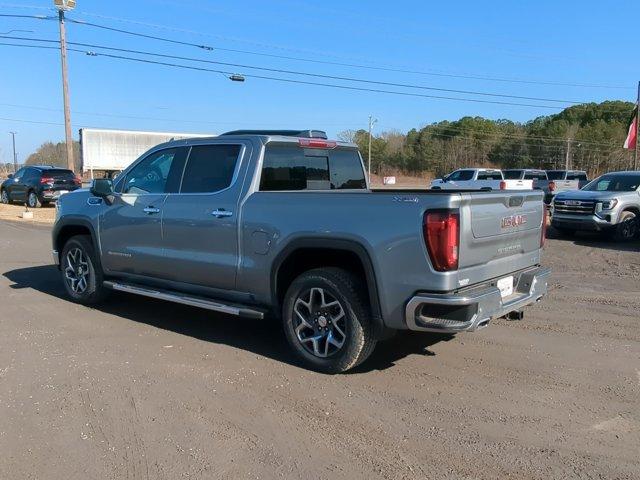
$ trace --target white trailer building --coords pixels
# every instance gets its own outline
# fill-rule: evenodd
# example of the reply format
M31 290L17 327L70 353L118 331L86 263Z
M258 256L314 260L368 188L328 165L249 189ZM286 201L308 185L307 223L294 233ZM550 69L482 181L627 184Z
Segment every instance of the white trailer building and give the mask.
M122 171L147 150L159 144L175 139L214 136L209 134L198 134L163 132L153 132L84 128L80 128L80 135L82 169L83 173L88 172L92 178L97 171L110 175Z

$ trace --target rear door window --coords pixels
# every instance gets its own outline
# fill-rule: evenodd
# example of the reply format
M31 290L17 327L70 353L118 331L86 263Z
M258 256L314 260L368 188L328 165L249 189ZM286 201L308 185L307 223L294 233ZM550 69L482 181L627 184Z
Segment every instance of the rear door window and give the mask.
M184 171L180 193L214 193L226 189L232 184L242 145L238 144L220 144L216 145L200 145L192 147Z
M265 152L260 187L262 191L320 190L341 189L366 189L366 184L363 167L357 150L345 149L326 150L322 149L306 149L295 146L268 145Z

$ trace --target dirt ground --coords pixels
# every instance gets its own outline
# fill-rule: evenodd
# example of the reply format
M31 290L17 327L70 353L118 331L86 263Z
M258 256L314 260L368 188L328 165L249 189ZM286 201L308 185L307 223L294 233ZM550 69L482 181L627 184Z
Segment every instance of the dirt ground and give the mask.
M53 223L55 218L55 205L50 205L40 208L30 209L34 214L33 219L22 219L22 213L26 210L24 205L12 204L0 204L0 219L19 221L26 223Z
M549 297L528 310L522 322L494 321L487 329L454 337L405 333L381 345L369 361L350 375L326 376L295 367L276 324L222 316L192 308L121 294L95 310L67 302L57 270L49 264L49 227L0 220L0 479L59 479L294 478L396 479L405 478L456 479L640 479L640 244L618 245L589 236L548 240L544 262L554 268Z

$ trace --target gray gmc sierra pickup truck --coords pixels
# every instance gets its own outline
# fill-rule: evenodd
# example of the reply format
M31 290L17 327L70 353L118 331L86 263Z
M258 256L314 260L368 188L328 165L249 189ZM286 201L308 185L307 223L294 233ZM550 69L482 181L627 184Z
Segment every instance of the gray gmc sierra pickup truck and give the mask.
M83 304L99 303L112 289L256 319L270 315L281 319L287 340L299 360L308 367L330 373L346 371L367 359L377 342L399 329L455 333L485 327L491 319L509 314L520 319L523 308L546 294L549 271L539 265L544 238L545 212L540 191L371 190L356 145L328 140L321 131L235 131L215 137L172 141L153 148L128 167L116 180L95 180L92 187L63 195L59 202L53 234L53 255L70 299Z

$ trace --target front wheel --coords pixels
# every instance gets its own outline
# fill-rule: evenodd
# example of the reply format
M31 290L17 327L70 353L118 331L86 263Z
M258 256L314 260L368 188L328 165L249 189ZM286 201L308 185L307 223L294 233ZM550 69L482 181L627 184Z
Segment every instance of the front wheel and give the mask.
M110 292L103 285L103 272L90 239L87 235L77 235L68 240L63 249L60 261L62 277L66 291L73 301L86 305L92 305L101 302Z
M638 218L635 213L629 211L625 211L620 214L619 222L616 226L613 232L613 238L617 241L630 241L638 234Z
M376 344L369 306L366 297L363 282L347 271L337 268L319 268L304 273L294 280L286 293L283 305L283 325L288 342L299 360L309 368L326 373L341 373L353 368L367 359L372 352Z
M7 191L3 189L0 194L0 202L3 204L8 204L10 203L10 199Z

